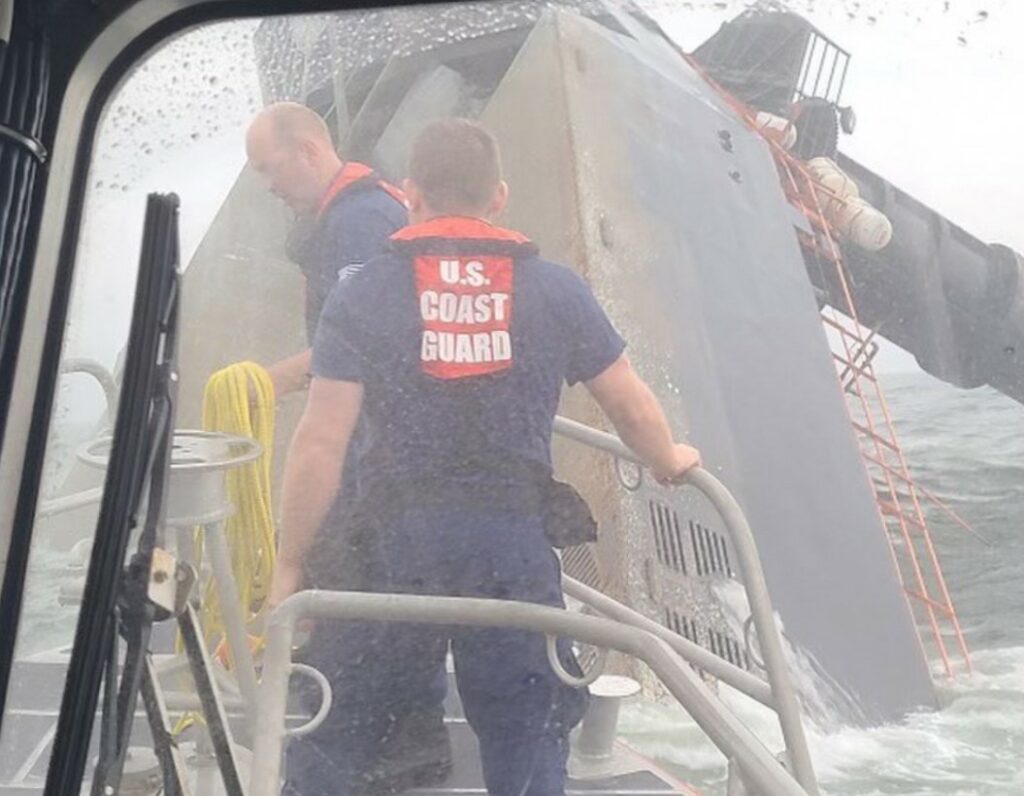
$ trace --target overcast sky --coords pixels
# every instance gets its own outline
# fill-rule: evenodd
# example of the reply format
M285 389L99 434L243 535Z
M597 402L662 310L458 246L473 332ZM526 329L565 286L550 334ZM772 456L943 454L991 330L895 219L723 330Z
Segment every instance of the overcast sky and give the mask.
M852 56L843 102L855 108L859 121L855 134L841 138L842 150L984 241L1004 243L1024 253L1024 106L1020 84L1024 81L1024 50L1018 40L1024 29L1023 0L889 0L791 0L784 5L806 17ZM750 2L682 2L678 0L640 0L642 4L688 52L713 34L720 24L744 10ZM889 345L875 362L882 371L917 370L913 359Z
M1007 243L1024 252L1024 231L1021 218L1024 201L1024 105L1021 86L1024 81L1024 3L1019 0L889 0L793 0L785 5L806 17L853 56L843 102L854 107L859 117L856 133L841 140L842 149L986 241ZM715 31L719 25L751 4L746 2L681 2L677 0L640 0L682 46L691 51Z

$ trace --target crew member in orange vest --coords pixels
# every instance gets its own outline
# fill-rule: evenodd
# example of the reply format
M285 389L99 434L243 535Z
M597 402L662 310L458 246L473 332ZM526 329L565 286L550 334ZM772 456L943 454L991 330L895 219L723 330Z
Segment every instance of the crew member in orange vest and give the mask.
M301 247L296 247L298 261L306 280L305 320L308 340L311 345L326 297L336 282L346 279L384 249L391 234L407 224L407 209L403 192L378 177L369 166L353 161L343 162L334 147L326 122L315 112L299 103L282 102L270 105L257 115L247 131L246 146L249 165L264 178L270 191L289 206L306 229ZM303 389L308 379L310 350L305 351L268 367L278 396Z
M317 113L299 103L283 102L268 106L255 117L246 135L246 149L250 166L264 178L270 191L287 203L307 230L297 259L306 279L305 317L308 340L312 343L326 298L336 285L342 285L385 248L390 236L407 223L407 207L404 194L361 163L342 160L335 149L327 125ZM447 690L443 664L437 665L433 685L418 704L393 717L386 746L378 749L375 770L367 775L366 786L382 791L400 789L405 782L429 783L444 777L451 765L451 749L441 707ZM361 429L353 442L354 450L345 468L338 496L318 531L317 554L308 559L304 580L308 587L356 590L377 588L376 575L365 566L373 542L354 533L349 519L360 481L359 451L366 443ZM309 377L311 352L310 348L268 367L277 397L305 389Z
M469 120L447 120L429 124L413 143L407 184L411 225L392 236L390 250L329 295L315 341L310 395L286 462L279 565L269 599L276 604L301 587L301 572L317 527L331 503L355 425L362 412L370 431L369 449L361 455L368 479L353 514L378 544L379 591L509 600L563 607L559 562L552 549L592 539L592 519L570 487L552 480L551 440L562 385L584 383L625 441L663 482L676 482L701 461L695 448L675 443L661 405L624 356L625 344L582 279L567 268L544 260L528 237L493 224L508 199L495 139ZM422 701L431 691L436 670L450 649L466 718L478 738L487 792L496 796L561 796L565 791L569 732L582 716L586 696L558 680L549 663L543 634L496 628L455 628L348 622L341 636L314 630L309 661L331 678L335 706L321 727L288 747L286 790L310 796L356 795L377 745L387 739L392 715ZM558 647L564 667L580 672L567 642Z

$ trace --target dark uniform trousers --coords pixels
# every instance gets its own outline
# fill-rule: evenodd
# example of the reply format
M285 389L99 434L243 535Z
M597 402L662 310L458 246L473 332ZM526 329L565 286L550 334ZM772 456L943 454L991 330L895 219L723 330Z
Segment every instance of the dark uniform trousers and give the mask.
M310 735L292 740L286 754L286 792L308 796L344 796L374 792L381 759L395 754L397 718L435 709L444 690L437 671L450 647L454 661L457 686L468 722L478 737L487 791L498 796L559 796L565 789L568 732L582 719L587 695L558 681L548 663L544 635L517 630L455 628L388 623L336 622L317 625L303 660L326 674L334 690L334 704L324 725ZM420 494L403 489L403 499L364 501L345 541L359 570L346 572L345 560L326 550L313 551L314 566L325 570L314 580L329 588L430 595L494 598L563 607L559 564L529 495L469 500L434 490ZM560 656L569 672L580 672L567 641L559 640ZM310 695L309 710L316 710L319 693ZM370 512L367 505L386 506Z

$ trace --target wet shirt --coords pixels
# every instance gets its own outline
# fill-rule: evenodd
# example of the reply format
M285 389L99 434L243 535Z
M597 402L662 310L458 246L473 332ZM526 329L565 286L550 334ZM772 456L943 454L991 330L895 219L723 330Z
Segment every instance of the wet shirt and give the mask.
M390 236L407 223L407 213L400 191L381 181L367 166L351 162L346 164L326 194L317 217L299 245L295 246L295 256L306 278L306 325L309 342L313 341L319 317L328 296L335 285L349 277L386 249Z
M621 356L625 345L585 283L569 269L540 259L535 246L521 235L474 219L442 218L402 230L392 237L390 251L329 295L313 347L313 373L318 377L364 384L364 414L374 438L359 467L386 481L432 478L471 482L509 477L502 463L521 463L550 472L552 423L563 383L573 384L596 377Z

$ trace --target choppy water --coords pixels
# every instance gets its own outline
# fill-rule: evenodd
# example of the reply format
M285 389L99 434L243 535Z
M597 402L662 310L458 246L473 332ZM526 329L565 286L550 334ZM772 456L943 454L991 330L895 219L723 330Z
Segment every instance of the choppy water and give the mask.
M834 731L810 727L812 754L825 792L834 796L888 794L907 796L1018 796L1024 792L1024 604L1024 408L991 390L959 391L921 374L887 376L884 385L905 452L918 481L941 497L990 542L989 547L975 540L939 510L927 510L947 579L973 654L974 674L951 682L938 678L942 710L909 716L903 723L871 729L845 728ZM644 704L629 708L622 724L630 741L709 794L724 793L725 765L721 756L679 708ZM778 735L771 715L738 695L729 703L778 749Z

